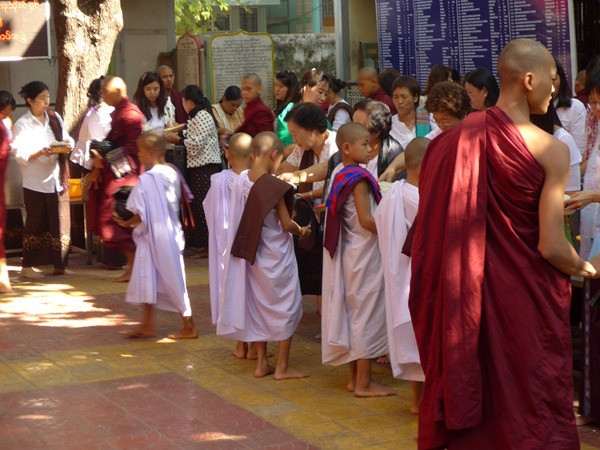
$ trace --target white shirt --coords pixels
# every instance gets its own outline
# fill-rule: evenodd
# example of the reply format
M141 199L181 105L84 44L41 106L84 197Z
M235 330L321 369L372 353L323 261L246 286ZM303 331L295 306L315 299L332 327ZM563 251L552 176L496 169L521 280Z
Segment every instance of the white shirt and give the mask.
M49 123L48 113L44 112L45 123L40 123L33 115L30 110L26 112L14 125L14 139L12 145L16 160L21 166L23 181L23 187L35 191L45 193L62 192L60 181L58 159L58 155L43 156L30 160L31 156L43 148L48 146L56 140ZM63 132L62 140L67 141L73 146L73 139L68 135L61 117L56 114Z
M71 161L88 169L93 169L93 162L89 154L89 146L91 140L102 140L110 133L112 119L110 115L115 107L103 104L89 109L86 113L80 128L78 139L72 152L70 158Z
M11 122L9 118L7 116L2 122L2 123L6 129L8 142L11 142L13 135L12 129L11 126Z
M582 158L580 151L573 138L564 128L559 128L553 135L568 146L570 155L570 164L569 179L567 184L566 191L577 191L581 190L581 180L580 165Z
M576 98L572 98L571 108L561 107L556 109L557 114L561 122L563 128L571 135L580 151L582 155L585 150L586 140L586 135L585 131L586 125L586 108L584 104ZM558 101L556 99L553 104L556 106Z
M336 143L336 133L332 131L328 131L328 136L325 141L323 148L318 159L314 157L313 164L325 162L329 160L331 156L335 154L338 150ZM296 167L300 167L300 165L304 151L297 146L296 146L293 151L286 160L290 164ZM323 187L325 181L313 182L313 190L317 190Z
M346 123L352 122L350 115L346 109L341 108L336 111L332 125L332 131L337 132L340 127ZM349 103L342 99L334 104L329 106L327 113L328 114L338 103L342 102L347 104Z

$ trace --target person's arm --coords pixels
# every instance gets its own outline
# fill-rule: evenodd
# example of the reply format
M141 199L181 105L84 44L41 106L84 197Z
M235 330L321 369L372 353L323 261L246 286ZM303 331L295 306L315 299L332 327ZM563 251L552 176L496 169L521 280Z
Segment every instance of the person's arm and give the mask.
M142 220L141 221L141 216L137 214L134 214L130 219L126 220L124 220L113 214L113 218L116 223L122 227L129 228L135 228Z
M327 175L327 161L325 161L314 165L302 170L297 170L292 172L283 173L278 177L284 181L295 184L304 183L311 183L320 181L324 181Z
M292 220L289 214L287 207L283 198L281 198L277 205L277 210L279 219L284 230L296 236L303 237L311 234L311 229L310 225L308 226L302 227Z
M579 257L576 251L566 238L564 230L564 193L568 177L569 155L567 146L556 139L552 138L545 152L539 154L537 159L544 168L544 181L539 202L539 229L540 227L538 249L544 258L559 270L570 275L576 275L586 277L596 277L596 269L588 262Z
M565 200L564 203L567 210L575 210L583 208L591 203L600 203L600 191L582 190L570 194L570 199Z
M375 221L371 211L370 192L370 188L365 180L361 180L356 185L353 190L356 209L360 225L377 236L377 230Z
M390 163L384 172L380 176L378 181L382 181L393 182L395 177L406 169L404 152L402 152Z

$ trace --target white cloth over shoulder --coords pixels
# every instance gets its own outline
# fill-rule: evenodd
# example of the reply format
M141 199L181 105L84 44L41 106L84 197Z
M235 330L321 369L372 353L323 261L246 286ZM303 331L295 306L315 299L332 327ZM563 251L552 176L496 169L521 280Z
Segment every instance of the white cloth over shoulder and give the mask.
M191 308L186 285L186 277L182 252L185 242L179 218L179 199L182 194L179 174L171 167L164 165L155 165L151 170L141 175L138 183L128 197L126 208L135 214L139 214L142 221L133 231L133 238L136 244L136 251L132 274L126 294L126 301L135 304L150 304L164 310L178 312L185 317L191 316Z
M337 366L361 359L369 359L388 354L385 310L384 281L381 266L381 257L376 236L360 225L353 195L350 195L342 211L340 234L337 248L333 258L324 249L323 264L322 308L322 363ZM377 205L371 194L371 209L373 213Z
M233 170L226 170L211 176L210 187L202 205L205 213L209 234L209 255L208 259L209 265L209 281L212 324L216 325L218 316L220 292L223 288L224 280L225 259L227 248L227 235L229 228L229 207L231 191L233 183L238 176Z
M378 242L382 257L382 265L385 283L385 290L387 329L390 361L394 377L414 381L424 381L424 375L420 362L419 354L408 305L411 275L410 258L402 254L402 249L410 227L417 213L419 197L418 189L404 180L394 182L391 189L382 199L374 215L379 235L386 238Z
M241 173L232 186L229 215L229 224L225 265L225 281L217 324L217 335L236 340L248 342L282 341L291 337L295 331L302 315L301 294L292 236L282 228L276 209L272 209L264 220L254 265L245 260L231 256L230 251L250 190L253 184L249 179L247 171Z

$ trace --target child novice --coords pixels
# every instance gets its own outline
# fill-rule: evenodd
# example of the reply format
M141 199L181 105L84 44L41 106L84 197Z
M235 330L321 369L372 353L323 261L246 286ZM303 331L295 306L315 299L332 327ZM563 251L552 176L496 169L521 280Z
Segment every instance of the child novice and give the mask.
M194 324L186 283L186 278L182 253L185 243L183 232L179 219L180 199L182 194L182 178L176 170L165 162L166 140L160 132L151 131L142 134L137 142L139 159L142 164L152 168L140 176L138 183L131 192L125 207L135 215L128 220L115 219L119 225L132 227L136 249L132 272L126 295L126 301L135 304L144 305L144 313L141 325L127 334L131 337L141 338L154 336L155 332L153 308L176 312L182 316L183 328L169 337L173 339L198 338L198 332Z
M237 217L241 216L237 230L228 240L232 242L231 255L226 261L223 307L219 313L217 327L218 335L246 342L254 342L257 354L257 362L254 377L262 377L274 373L274 378L278 380L308 377L308 373L292 369L288 364L292 337L302 316L301 295L296 261L294 255L292 234L303 237L310 234L310 227L301 227L291 219L293 204L293 187L273 176L283 158L284 145L273 132L262 132L253 139L253 164L251 170L241 173L232 188L230 211L230 227L234 227ZM267 357L267 341L279 341L279 349L276 368L270 366Z
M231 169L222 171L211 176L210 187L203 203L209 234L209 254L208 258L209 266L209 281L212 321L213 325L217 325L220 302L223 298L222 291L224 276L225 257L227 250L227 235L229 227L229 208L231 189L234 182L242 172L250 168L252 151L252 137L245 133L235 133L229 140L228 148L225 153ZM238 340L233 354L238 358L256 359L256 352L245 343Z
M262 101L261 96L263 89L263 85L259 76L254 73L250 73L243 77L241 86L242 94L242 98L246 104L244 111L244 121L235 132L242 133L246 133L254 137L261 132L270 131L274 131L274 119L271 109Z
M324 263L322 317L322 363L336 366L348 363L350 367L350 378L346 388L357 397L370 397L396 395L393 389L371 381L371 359L388 354L387 341L383 274L381 270L381 257L377 241L377 231L373 215L381 196L378 184L369 171L359 166L369 161L369 132L359 124L348 123L342 126L338 131L336 142L342 157L344 168L334 177L327 203L327 212L324 245Z
M379 235L386 238L379 240L379 247L382 257L382 265L385 283L385 299L390 361L394 378L412 381L413 399L410 411L414 414L418 414L418 408L424 380L424 375L420 362L419 354L408 305L411 275L410 258L401 252L407 235L417 213L419 199L418 182L421 165L429 140L424 138L415 138L408 144L404 154L407 174L407 179L394 182L388 193L385 194L375 213L375 220Z

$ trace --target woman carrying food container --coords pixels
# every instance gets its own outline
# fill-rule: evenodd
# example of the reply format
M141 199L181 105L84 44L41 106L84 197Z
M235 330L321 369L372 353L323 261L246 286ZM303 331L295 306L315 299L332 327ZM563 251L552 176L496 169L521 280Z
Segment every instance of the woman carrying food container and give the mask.
M53 264L53 275L65 274L70 243L70 217L68 188L69 178L68 155L74 142L65 129L62 119L55 111L49 109L50 97L47 85L40 81L34 81L24 85L20 93L30 109L14 125L12 148L22 171L24 200L27 215L23 233L23 259L21 275L27 278L42 278L44 273L33 267Z

